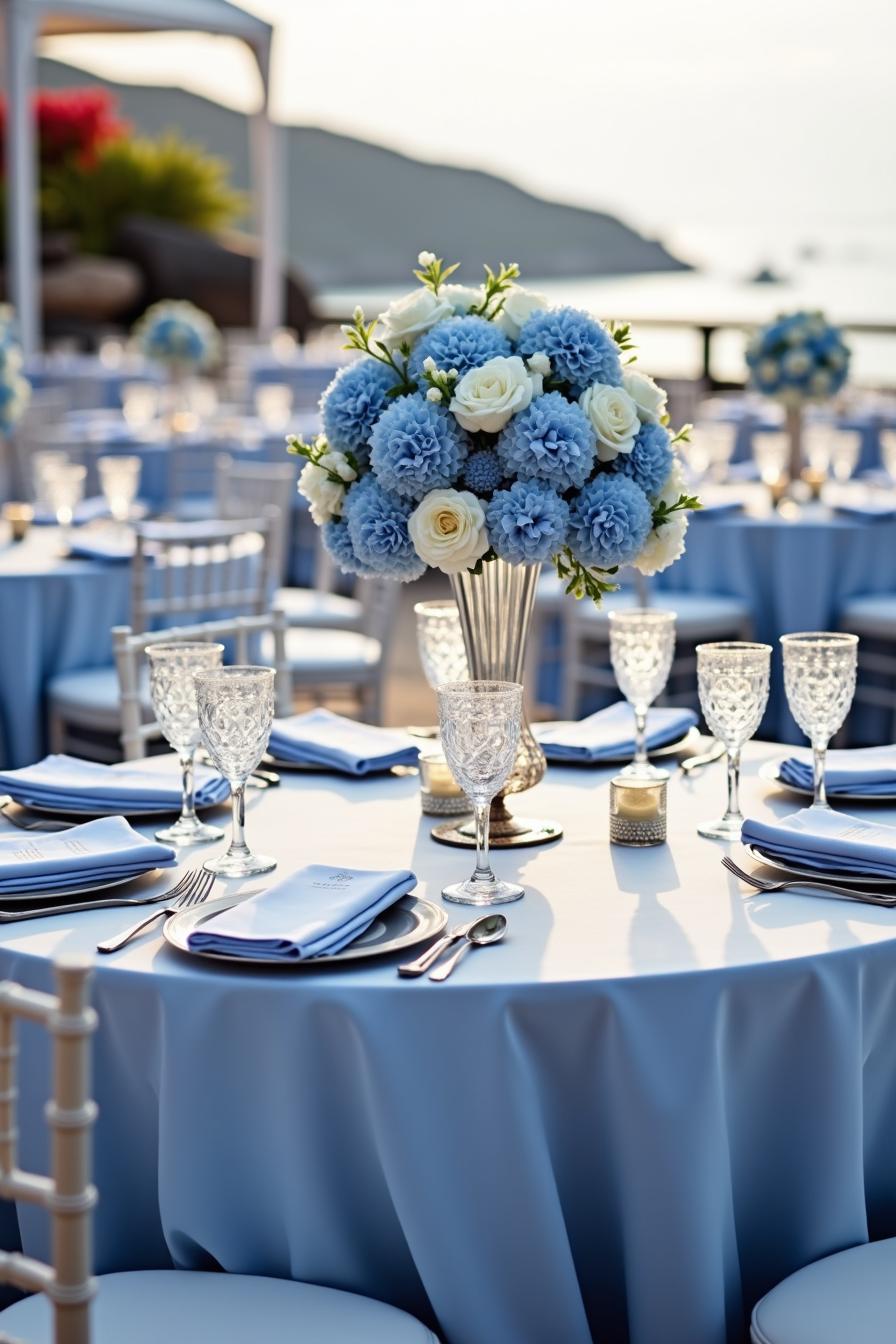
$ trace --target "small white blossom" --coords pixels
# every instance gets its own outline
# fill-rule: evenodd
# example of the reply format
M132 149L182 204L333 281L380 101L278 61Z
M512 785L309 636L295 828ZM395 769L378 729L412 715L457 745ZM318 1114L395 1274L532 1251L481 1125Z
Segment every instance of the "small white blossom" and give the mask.
M364 321L364 312L361 306L357 305L353 312L353 319L355 323L360 323Z
M531 372L546 377L551 373L552 366L549 358L544 352L536 352L527 359L526 363Z
M430 387L426 394L426 399L431 402L438 403L442 401L443 397L441 390L435 387Z
M435 255L433 252L423 250L418 255L418 262L419 266L425 268L431 266L437 260Z
M448 372L448 378L454 380L458 379L459 373L456 368L451 368Z
M309 503L312 520L316 525L321 526L341 515L345 492L345 486L332 481L324 467L308 461L302 471L298 486L299 492Z
M357 474L344 454L336 450L330 449L323 454L318 460L319 466L339 476L342 481L350 482L356 479Z
M427 356L423 362L423 370L426 372L433 373L437 372L437 366L433 356Z

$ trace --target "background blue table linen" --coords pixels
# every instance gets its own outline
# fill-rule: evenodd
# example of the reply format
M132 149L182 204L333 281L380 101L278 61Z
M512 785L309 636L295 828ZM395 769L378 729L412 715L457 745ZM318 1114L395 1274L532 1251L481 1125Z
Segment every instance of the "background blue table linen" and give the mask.
M831 796L846 793L852 794L891 795L896 799L896 744L871 748L828 751L825 774L826 791ZM807 757L790 756L779 762L778 771L782 780L804 790L812 791L814 787L814 774L812 761Z
M188 937L190 949L238 956L297 960L340 951L369 927L377 915L415 887L417 878L408 870L377 872L312 865L302 868L264 892L212 917Z
M69 888L119 877L134 876L158 867L171 866L175 860L174 851L169 847L146 839L133 830L123 817L107 817L81 825L60 833L24 835L20 832L0 835L0 895L51 890L62 892Z
M397 765L415 765L419 754L418 748L405 733L362 723L343 717L323 708L316 709L285 719L275 720L269 740L269 750L272 755L286 762L310 764L356 775L388 770Z
M181 780L178 766L172 757L170 772L160 773L158 760L151 758L144 763L132 762L112 767L64 755L51 755L33 765L16 770L0 772L0 789L25 806L135 815L181 808ZM229 785L219 774L199 765L195 775L195 803L199 808L223 802L229 796Z
M831 810L804 809L773 824L747 818L742 827L742 843L756 845L764 854L794 865L825 871L891 878L896 883L896 828Z
M575 723L537 729L536 734L548 760L559 763L599 763L633 755L635 750L633 710L626 702L618 702ZM650 710L648 714L647 739L648 750L652 750L680 739L698 720L693 710L663 707Z

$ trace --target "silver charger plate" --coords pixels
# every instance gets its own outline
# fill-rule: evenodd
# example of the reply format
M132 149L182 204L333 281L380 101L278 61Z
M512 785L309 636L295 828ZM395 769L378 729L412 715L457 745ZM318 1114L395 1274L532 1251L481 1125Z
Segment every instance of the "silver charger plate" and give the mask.
M822 882L827 881L860 888L869 886L892 887L896 886L896 877L884 877L876 875L859 875L853 872L848 874L836 869L828 868L823 870L800 867L766 854L754 845L744 845L745 850L755 861L780 872L810 880Z
M53 899L75 897L101 892L133 882L148 875L155 876L160 870L150 869L143 872L123 877L110 878L98 883L91 883L75 887L68 887L61 891L50 889L33 890L9 893L0 892L0 908L10 904L15 904Z
M122 816L138 822L143 820L150 821L170 817L175 817L179 814L181 806L179 801L168 808L156 809L151 811L135 810L124 810L120 807L94 808L88 809L60 806L51 807L28 802L22 802L9 794L15 804L27 812L49 817L75 817L85 820L100 819L111 816ZM229 796L224 798L221 802L197 806L195 810L200 816L218 807L228 806Z
M447 912L432 903L412 895L405 895L375 919L368 929L340 952L313 958L301 959L242 957L236 955L192 949L188 943L189 934L216 914L231 908L245 898L223 897L180 912L166 919L163 931L165 938L171 946L191 956L245 966L275 966L281 969L296 969L307 966L320 966L375 957L403 950L439 934L447 923Z
M681 737L660 747L649 749L648 754L650 758L661 758L674 755L683 750L693 750L700 744L702 736L697 725L692 725ZM631 761L633 752L628 752L622 755L602 757L599 761L548 761L554 765L581 765L595 768L608 767L627 764ZM531 725L533 734L540 743L540 733L549 729L552 731L569 726L574 726L571 721L545 721Z
M414 765L397 765L381 770L373 770L363 774L357 774L332 766L306 762L288 761L266 752L261 763L263 768L269 768L286 773L292 772L322 775L336 775L342 778L360 781L380 778L389 774L398 777L419 774L418 767Z
M780 761L771 760L764 763L760 768L759 775L764 781L775 784L781 788L801 797L812 799L814 795L814 789L805 789L780 778ZM844 802L885 802L896 805L896 793L852 793L839 790L833 793L828 792L828 798L831 803Z

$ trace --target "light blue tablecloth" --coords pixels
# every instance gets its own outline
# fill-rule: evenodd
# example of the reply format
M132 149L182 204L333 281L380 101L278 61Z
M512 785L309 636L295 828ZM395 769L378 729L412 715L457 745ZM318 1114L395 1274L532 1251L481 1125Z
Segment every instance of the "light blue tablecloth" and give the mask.
M167 1265L291 1276L377 1296L436 1325L445 1344L744 1344L750 1306L777 1281L825 1253L896 1231L896 912L804 896L746 897L719 865L720 846L695 835L696 822L720 811L725 779L716 769L669 784L670 845L649 851L611 849L606 842L609 774L559 769L517 807L562 819L567 837L550 848L494 854L498 875L525 883L504 944L470 954L447 984L398 979L393 956L364 967L235 972L216 963L195 963L149 936L96 966L93 997L101 1022L95 1041L98 1271ZM438 902L441 884L470 868L471 855L433 844L410 777L355 781L293 776L249 802L250 841L288 866L333 860L371 869L404 863L418 873L421 894ZM110 910L4 928L0 973L46 989L54 952L86 950L131 922L134 912ZM23 1029L21 1160L28 1168L45 1169L46 1046L35 1028ZM781 751L753 746L745 752L744 805L749 815L772 817L793 807L756 776L759 762ZM46 1254L47 1220L40 1210L21 1208L24 1249Z

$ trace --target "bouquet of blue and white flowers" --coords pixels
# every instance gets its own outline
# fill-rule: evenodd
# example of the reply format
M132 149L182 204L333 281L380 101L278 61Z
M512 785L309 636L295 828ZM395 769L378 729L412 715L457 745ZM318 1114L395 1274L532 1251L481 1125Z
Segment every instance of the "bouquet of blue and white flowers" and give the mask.
M485 267L485 283L476 287L447 282L457 268L423 251L415 275L421 284L368 324L360 308L342 331L361 357L340 371L321 399L323 432L312 444L290 435L289 450L307 459L298 484L337 566L355 575L414 580L430 565L452 575L498 558L519 566L552 561L570 593L599 601L620 566L633 565L648 576L668 567L683 551L689 511L700 504L687 493L675 445L688 431L673 436L668 427L665 391L636 368L629 326L605 326L585 312L569 307L551 308L545 298L518 285L518 266Z
M23 374L23 357L18 338L13 311L8 305L0 305L0 436L7 436L21 417L30 402L30 384Z
M748 343L746 354L750 385L753 389L793 407L812 400L823 401L836 395L842 388L848 375L850 352L840 329L828 323L821 312L798 311L791 314L781 315L754 335Z
M212 317L188 301L164 300L151 305L135 324L133 334L144 357L176 374L189 374L216 364L220 354L220 335Z

